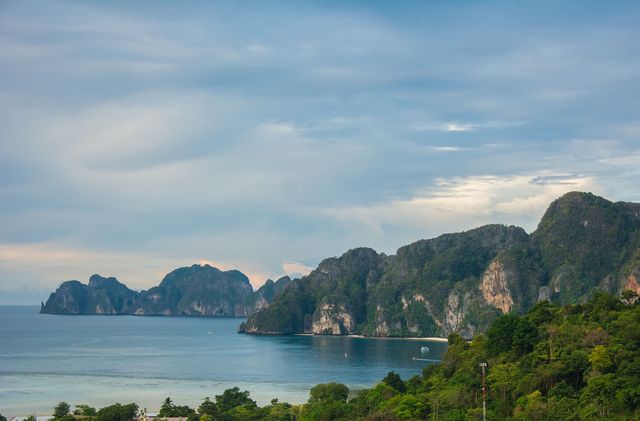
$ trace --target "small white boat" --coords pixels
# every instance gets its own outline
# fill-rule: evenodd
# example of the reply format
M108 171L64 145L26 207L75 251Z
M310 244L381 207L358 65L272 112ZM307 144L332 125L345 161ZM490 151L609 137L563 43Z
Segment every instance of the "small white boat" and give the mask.
M428 346L424 346L422 347L421 348L421 352L425 353L430 351L430 348Z
M213 335L214 334L213 331L208 331L208 335Z

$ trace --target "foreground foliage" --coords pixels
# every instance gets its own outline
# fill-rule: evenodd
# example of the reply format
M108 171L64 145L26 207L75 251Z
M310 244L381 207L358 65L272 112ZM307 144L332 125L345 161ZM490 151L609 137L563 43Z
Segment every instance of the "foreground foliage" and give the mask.
M640 420L640 300L636 294L626 290L621 299L602 293L596 293L589 302L561 307L544 302L538 303L525 315L506 314L494 321L485 335L478 335L470 343L454 333L449 338L449 347L440 365L426 366L422 374L404 381L392 371L377 385L348 400L350 390L343 384L331 383L318 385L311 389L307 404L293 406L274 399L269 406L259 407L249 396L249 392L233 388L212 399L206 398L197 409L174 405L168 397L159 414L164 417L183 416L190 421L277 420L415 420L462 421L482 419L482 382L479 364L487 361L487 420L543 420L566 421L595 420ZM133 418L137 410L136 404L122 405L117 404L97 411L85 405L77 405L83 418L92 413L98 421L123 421ZM62 402L56 409L61 418L68 417L68 406Z

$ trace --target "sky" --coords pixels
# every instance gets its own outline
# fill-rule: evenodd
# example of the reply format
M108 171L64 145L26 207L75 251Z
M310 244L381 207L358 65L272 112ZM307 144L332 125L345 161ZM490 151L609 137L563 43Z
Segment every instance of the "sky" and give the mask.
M404 244L489 223L516 224L532 232L549 203L569 190L590 191L615 201L640 201L640 3L632 1L431 1L427 2L271 1L109 1L0 1L0 303L37 303L66 279L86 281L93 272L115 277L135 289L148 289L174 268L197 263L244 271L256 286L285 274L305 274L323 259L363 245L391 255Z

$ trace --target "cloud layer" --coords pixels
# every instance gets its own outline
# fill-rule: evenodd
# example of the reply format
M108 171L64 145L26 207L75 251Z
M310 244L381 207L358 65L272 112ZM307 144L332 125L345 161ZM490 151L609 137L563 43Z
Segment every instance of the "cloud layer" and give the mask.
M636 25L640 12L636 2L567 2L405 3L392 7L371 3L334 3L250 2L240 4L129 2L0 2L0 290L49 287L69 278L85 279L94 272L117 276L135 288L147 288L176 266L208 261L247 272L255 284L288 273L304 273L324 258L364 244L388 253L417 239L495 222L520 224L531 232L549 202L569 190L590 190L616 200L640 201L637 182L640 165L640 31Z

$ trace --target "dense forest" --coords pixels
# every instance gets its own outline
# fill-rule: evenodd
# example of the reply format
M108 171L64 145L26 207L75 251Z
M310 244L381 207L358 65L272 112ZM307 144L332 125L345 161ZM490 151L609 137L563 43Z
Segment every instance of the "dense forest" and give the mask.
M370 389L353 394L345 385L333 383L318 385L311 389L308 403L300 405L291 405L274 399L269 406L259 407L246 392L233 387L212 400L208 398L197 408L176 405L168 397L161 406L160 417L185 416L191 421L240 420L414 420L462 421L482 419L482 378L480 363L486 362L487 420L543 420L566 421L593 420L640 420L640 299L633 291L625 291L620 298L597 291L586 303L560 306L540 301L524 315L506 314L496 319L485 333L468 342L456 333L449 335L449 347L440 364L426 366L421 374L404 380L392 372ZM62 402L54 409L57 420L89 419L99 421L126 421L140 413L136 404L114 405L97 410L85 405L78 405L73 416L68 405Z

